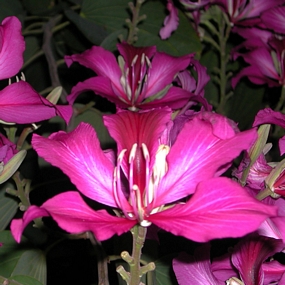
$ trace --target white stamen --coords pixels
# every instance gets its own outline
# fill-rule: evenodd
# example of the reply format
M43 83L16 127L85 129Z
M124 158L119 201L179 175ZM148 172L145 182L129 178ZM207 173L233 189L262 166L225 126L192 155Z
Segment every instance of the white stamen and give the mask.
M149 161L149 157L150 157L147 147L143 142L142 145L142 149L144 157L146 161Z
M136 55L133 59L131 64L132 68L135 64L138 58L138 55Z
M148 67L151 68L152 68L152 65L150 60L147 56L145 57Z
M129 164L130 162L131 164L134 159L136 153L137 147L137 143L133 144L133 145L129 155Z

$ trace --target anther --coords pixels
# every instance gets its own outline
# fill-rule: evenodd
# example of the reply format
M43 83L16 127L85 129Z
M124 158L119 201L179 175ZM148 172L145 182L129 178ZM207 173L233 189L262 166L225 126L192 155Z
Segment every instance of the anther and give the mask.
M129 163L131 164L134 159L136 153L137 147L137 143L133 144L133 145L129 155Z
M145 57L146 61L149 68L151 68L152 67L150 59L146 56Z
M146 161L150 161L149 160L150 157L149 152L146 145L143 143L142 144L142 150L144 157Z
M133 67L135 64L138 58L138 54L137 56L136 54L132 61L131 66Z

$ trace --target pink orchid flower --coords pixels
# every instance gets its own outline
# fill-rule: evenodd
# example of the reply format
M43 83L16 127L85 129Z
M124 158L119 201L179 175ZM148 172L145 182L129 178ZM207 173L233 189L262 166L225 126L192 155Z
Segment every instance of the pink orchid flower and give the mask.
M23 81L20 81L12 84L0 91L0 109L1 107L0 120L3 123L17 123L22 124L33 123L49 119L57 115L62 116L65 121L68 122L72 114L72 106L56 106L41 96L27 83ZM21 24L17 17L6 17L0 26L0 80L9 78L16 75L20 70L23 64L23 54L25 47L24 39L21 33Z
M260 16L263 12L268 10L272 8L283 4L285 2L282 0L274 0L270 1L258 0L213 0L211 4L218 4L229 17L231 23L237 25L250 26L260 23Z
M190 284L201 285L243 284L246 285L256 285L283 284L278 282L284 279L285 266L275 260L265 261L270 257L284 249L284 244L279 240L269 238L255 235L250 235L243 239L236 245L232 254L228 253L218 258L215 258L211 263L210 254L210 247L208 243L198 247L192 256L182 252L178 257L173 260L173 268L179 285L186 285Z
M178 257L173 260L173 269L177 280L179 285L186 285L190 284L201 285L224 285L226 281L221 281L216 278L213 273L211 269L210 254L210 244L205 244L198 247L195 251L194 255L189 255L185 253L180 253Z
M285 7L283 6L281 7L276 7L269 10L264 11L261 16L261 19L267 29L273 30L275 33L279 33L283 35L285 35Z
M240 56L250 65L243 69L233 78L232 83L233 87L235 87L242 77L248 77L251 82L258 85L266 84L270 87L281 86L285 85L284 61L285 39L279 39L273 36L268 40L267 44L262 45L248 52L244 53L237 53L235 57Z
M155 46L138 48L125 43L118 44L118 49L121 55L118 58L118 62L113 54L101 47L95 46L81 54L74 55L65 57L67 65L70 66L73 62L77 62L95 71L97 76L78 83L72 90L68 100L72 104L79 94L87 90L91 90L113 102L120 108L128 108L132 110L143 109L148 109L166 106L176 109L180 108L188 102L192 93L172 85L173 82L178 72L186 69L195 54L191 54L180 57L174 57L161 52L157 52Z
M233 264L238 271L241 279L245 285L264 285L271 284L271 282L278 282L279 280L270 280L271 277L276 278L276 275L270 274L269 275L267 271L267 277L265 280L265 274L263 265L266 260L271 257L276 253L281 251L284 249L284 245L282 241L265 237L259 236L251 235L240 242L235 248L231 258ZM283 273L277 277L280 279L284 273L284 266L280 265L283 267ZM265 266L268 270L270 268Z
M225 117L209 112L202 112L185 123L174 143L170 146L164 133L171 122L171 109L165 108L141 113L122 111L117 114L104 117L104 121L111 135L117 143L116 164L101 148L95 132L89 124L81 123L74 131L67 133L61 131L46 138L37 135L33 135L32 144L39 155L68 175L81 194L104 205L114 208L117 216L111 214L105 210L95 211L87 205L78 192L70 191L55 196L47 201L41 207L31 206L25 213L23 219L13 220L11 227L14 237L18 242L25 227L29 222L37 217L50 215L65 230L71 233L92 231L98 240L105 240L116 234L121 234L129 230L136 224L147 226L153 224L176 235L180 235L196 241L203 242L215 238L242 236L256 229L269 216L275 215L275 208L261 203L250 197L240 185L230 179L218 176L227 169L234 158L244 149L248 148L256 138L256 129L237 133Z

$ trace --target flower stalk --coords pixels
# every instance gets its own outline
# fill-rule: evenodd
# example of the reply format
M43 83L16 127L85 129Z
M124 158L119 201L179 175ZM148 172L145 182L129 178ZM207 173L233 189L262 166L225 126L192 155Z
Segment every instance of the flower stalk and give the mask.
M130 272L126 272L126 270L121 266L117 267L117 271L126 282L129 285L141 285L145 284L141 282L141 277L145 274L155 269L155 266L153 262L147 264L141 267L141 255L144 244L147 231L148 228L137 225L131 229L131 231L133 238L133 246L132 255L130 256L128 252L124 251L121 254L122 259L129 264Z

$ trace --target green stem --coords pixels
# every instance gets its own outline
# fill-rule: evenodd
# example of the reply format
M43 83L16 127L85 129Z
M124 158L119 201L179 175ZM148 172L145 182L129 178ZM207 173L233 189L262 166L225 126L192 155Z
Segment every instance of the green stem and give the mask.
M140 9L145 0L137 0L136 2L136 6L131 2L129 2L129 6L133 15L132 20L128 19L127 18L126 22L129 28L129 32L127 40L127 43L132 44L137 41L137 34L138 30L137 26L139 22L145 19L146 17L145 15L139 16Z
M224 17L222 19L220 24L219 25L219 38L218 36L219 43L220 63L219 77L220 79L220 100L219 105L217 109L217 112L222 114L225 110L224 109L226 103L228 99L226 88L227 86L228 75L226 69L227 64L229 59L229 56L226 50L226 47L229 36L230 35L231 27L226 15L223 13Z
M261 201L266 198L266 197L271 196L272 192L270 189L266 188L265 189L261 191L256 195L256 199L260 201Z
M133 247L132 258L132 262L129 263L130 267L130 284L128 285L136 285L140 284L141 275L140 264L141 254L142 248L144 244L147 230L147 228L137 225L131 231L133 238Z
M284 105L285 97L285 86L282 86L281 95L278 102L276 108L275 106L275 111L281 111L282 106ZM282 112L284 111L284 107L283 106Z

